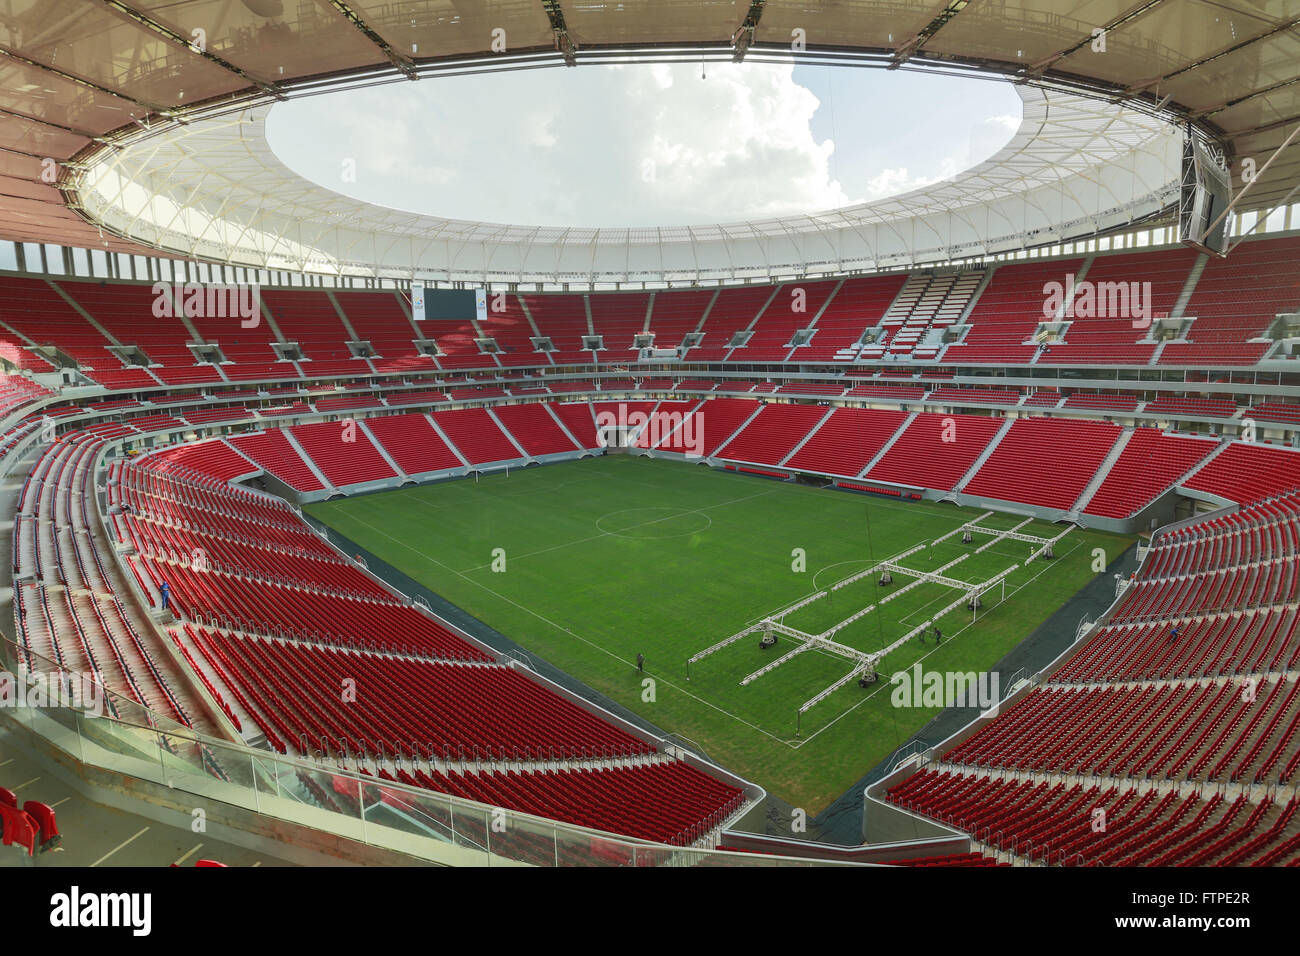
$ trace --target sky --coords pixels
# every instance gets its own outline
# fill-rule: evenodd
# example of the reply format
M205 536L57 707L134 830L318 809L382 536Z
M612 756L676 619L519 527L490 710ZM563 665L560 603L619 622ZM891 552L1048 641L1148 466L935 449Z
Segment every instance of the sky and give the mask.
M761 64L593 66L426 79L296 100L275 106L267 122L269 143L285 164L307 178L348 196L389 207L451 218L531 225L592 226L664 226L723 222L820 211L894 195L950 176L996 153L1020 124L1020 100L1009 83L901 71Z

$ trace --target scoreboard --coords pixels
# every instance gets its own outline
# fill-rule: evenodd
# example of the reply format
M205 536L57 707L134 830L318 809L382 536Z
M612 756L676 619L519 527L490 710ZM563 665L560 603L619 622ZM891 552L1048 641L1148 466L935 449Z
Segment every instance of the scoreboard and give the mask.
M486 318L487 306L486 289L451 289L429 288L413 283L411 291L412 314L416 321L436 321L443 320L464 321Z

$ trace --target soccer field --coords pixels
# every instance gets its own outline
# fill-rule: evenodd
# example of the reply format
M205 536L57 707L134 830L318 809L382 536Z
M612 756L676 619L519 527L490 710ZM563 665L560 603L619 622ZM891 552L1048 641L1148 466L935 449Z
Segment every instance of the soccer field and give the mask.
M849 672L852 662L820 650L807 651L744 687L741 678L796 646L788 637L764 652L753 634L686 668L686 659L759 619L885 559L941 537L983 513L929 502L906 503L743 476L679 462L616 455L311 505L308 512L532 651L665 729L695 741L710 757L812 814L818 812L938 712L937 708L895 708L887 676L922 661L926 671L985 671L1094 577L1094 549L1102 548L1108 563L1132 542L1123 536L1074 529L1056 545L1057 560L1024 564L1032 545L1003 538L975 555L992 537L978 534L969 546L958 535L901 559L902 564L970 582L985 581L1014 564L1002 603L1000 587L990 592L976 624L962 607L939 620L944 643L910 641L880 662L881 681L866 690L851 681L804 714L796 734L798 707ZM940 583L926 583L897 596L836 634L836 641L864 652L886 647L962 594ZM883 588L872 575L786 617L786 624L815 634L912 582L902 574ZM1049 538L1065 528L1033 520L1020 531ZM643 653L654 693L649 701L634 660ZM980 523L1007 530L1024 519L995 514Z

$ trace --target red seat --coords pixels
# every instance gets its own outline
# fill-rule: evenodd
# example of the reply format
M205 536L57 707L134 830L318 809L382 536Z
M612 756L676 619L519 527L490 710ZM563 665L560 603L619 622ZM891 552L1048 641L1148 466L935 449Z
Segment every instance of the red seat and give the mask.
M39 851L43 853L61 848L61 836L58 830L54 810L46 804L34 801L27 801L23 807L24 811L38 827L38 843Z
M3 833L2 845L15 845L25 847L29 856L34 856L37 834L37 824L23 811L0 803L0 827Z

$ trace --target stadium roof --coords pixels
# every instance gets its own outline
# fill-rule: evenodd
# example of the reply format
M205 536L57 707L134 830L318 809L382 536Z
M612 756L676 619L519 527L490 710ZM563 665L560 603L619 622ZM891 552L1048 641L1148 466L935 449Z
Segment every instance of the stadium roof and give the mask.
M1011 141L992 158L947 181L891 198L822 213L725 224L672 227L589 228L481 223L397 211L350 199L297 176L275 157L264 135L265 106L254 107L202 123L169 127L112 152L88 170L78 194L86 212L116 232L191 257L276 269L473 282L614 283L707 281L806 275L907 266L1006 251L1098 232L1157 214L1177 198L1181 137L1159 119L1081 97L1023 87L1023 122Z
M704 0L648 0L637 4L534 0L0 0L0 237L138 252L155 250L245 264L379 274L414 274L417 262L431 275L571 278L787 274L873 267L985 252L1003 241L1036 244L1142 219L1169 195L1170 136L1158 135L1150 113L1188 121L1222 144L1235 172L1246 157L1261 167L1300 122L1300 19L1289 0L1008 0L996 4L953 0L757 0L750 4ZM1008 147L986 164L927 190L836 213L682 231L554 231L416 217L342 200L287 173L266 147L261 125L270 103L339 86L435 76L438 72L625 61L633 54L663 60L732 57L860 64L1002 74L1025 85L1025 122ZM1239 209L1268 209L1285 200L1300 177L1300 145L1280 154L1245 191ZM214 158L261 190L268 204L255 208L247 191L233 190ZM129 174L162 197L148 206L122 176ZM978 212L969 202L983 190L992 198ZM1106 176L1087 198L1083 183ZM191 212L169 215L168 202Z

